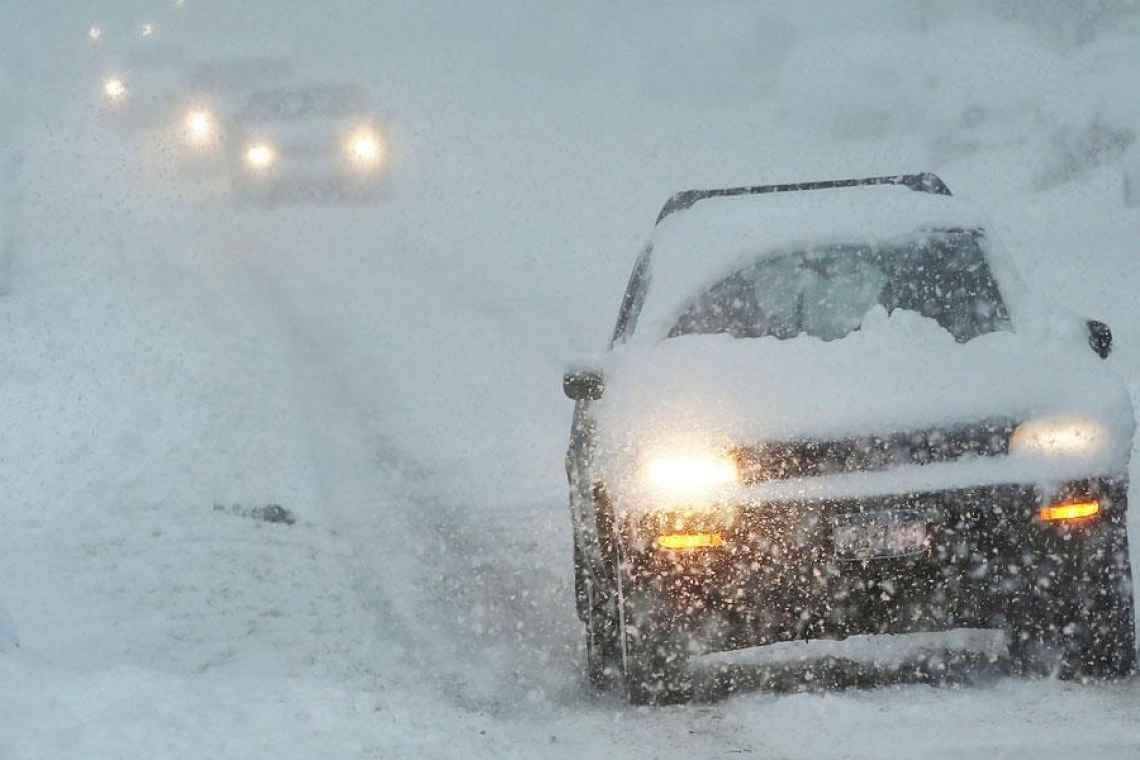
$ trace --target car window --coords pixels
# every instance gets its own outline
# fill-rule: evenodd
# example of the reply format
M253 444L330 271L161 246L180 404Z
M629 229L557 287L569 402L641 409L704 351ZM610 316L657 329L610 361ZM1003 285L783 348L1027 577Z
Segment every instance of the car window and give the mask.
M726 333L738 338L755 337L793 338L804 333L827 341L841 338L860 328L862 317L876 304L889 310L906 309L935 320L960 342L1010 326L1008 313L979 243L980 234L971 232L928 233L903 241L878 246L842 244L767 256L717 283L688 306L670 332L670 337L693 334Z
M291 90L270 90L258 92L251 96L243 111L243 117L252 120L292 120L314 115L333 117L350 115L366 109L367 99L362 91L353 87L328 86Z

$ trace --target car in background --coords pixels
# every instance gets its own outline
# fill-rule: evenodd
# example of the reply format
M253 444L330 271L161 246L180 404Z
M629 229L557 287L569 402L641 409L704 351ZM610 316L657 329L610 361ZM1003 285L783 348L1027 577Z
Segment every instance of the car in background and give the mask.
M193 64L180 86L181 106L168 126L167 143L176 174L197 174L224 175L225 165L224 148L229 127L237 113L253 93L268 86L280 85L293 77L292 62L284 56L262 55L242 55L212 58Z
M1136 656L1132 583L1127 532L1128 466L1135 423L1126 387L1102 361L1111 350L1111 332L1101 322L1079 319L1030 292L978 213L955 198L936 175L917 175L692 191L676 194L661 211L651 239L635 262L606 357L564 374L564 393L576 402L567 456L577 612L585 625L588 680L602 688L620 680L631 703L678 701L691 693L689 656L785 641L970 628L1000 629L1007 635L1010 660L1021 673L1051 672L1066 677L1115 677L1133 672Z
M272 202L286 200L362 200L375 197L380 190L386 156L384 137L369 92L357 84L331 83L266 89L254 92L236 115L227 145L227 154L231 189L238 199Z

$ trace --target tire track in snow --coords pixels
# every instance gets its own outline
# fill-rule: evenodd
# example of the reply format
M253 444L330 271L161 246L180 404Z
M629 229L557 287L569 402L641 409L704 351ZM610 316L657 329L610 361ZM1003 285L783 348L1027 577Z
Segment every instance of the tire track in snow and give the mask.
M500 712L536 697L562 704L590 698L579 671L579 625L573 613L569 553L565 545L565 507L562 503L472 500L446 487L441 472L410 457L386 431L386 421L400 412L398 399L388 399L393 382L381 357L392 354L382 342L368 342L353 314L337 314L337 288L321 277L337 258L335 252L313 267L298 242L269 251L256 231L237 224L231 245L237 244L244 276L278 322L283 339L290 345L298 406L307 419L308 435L326 515L350 544L355 583L374 608L377 647L392 643L441 696L465 708ZM430 333L440 325L417 325Z
M381 669L387 677L399 681L399 665L417 654L416 633L408 626L407 599L387 589L377 594L377 580L371 576L373 553L384 552L395 567L400 564L384 530L376 530L377 510L383 507L397 474L388 458L380 454L382 440L371 437L367 422L370 415L347 374L342 374L309 321L299 312L260 257L269 253L258 244L258 238L237 225L227 227L223 248L236 256L228 275L242 280L244 291L251 294L272 325L287 357L294 403L305 430L305 446L311 458L320 502L320 515L301 515L325 523L347 548L346 568L368 614L357 633L362 652L358 661L363 670Z
M375 376L377 361L365 364L371 372L366 378L350 359L352 344L322 328L318 317L336 295L319 289L291 289L294 269L269 266L269 261L284 262L297 252L267 251L258 236L239 226L227 245L239 251L241 274L279 326L282 340L290 347L297 408L306 421L309 448L317 475L324 516L349 545L349 571L373 618L360 633L372 640L362 659L372 659L394 679L422 686L425 674L430 688L467 709L481 709L496 703L500 689L488 686L485 669L473 666L468 645L456 627L456 609L471 601L469 579L486 573L487 568L471 558L456 556L463 547L453 539L471 531L448 524L448 513L430 493L430 473L399 450L384 432L384 378Z

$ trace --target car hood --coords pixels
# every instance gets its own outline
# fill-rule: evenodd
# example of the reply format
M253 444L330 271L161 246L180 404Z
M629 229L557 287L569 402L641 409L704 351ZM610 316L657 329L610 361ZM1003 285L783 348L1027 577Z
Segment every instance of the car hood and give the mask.
M1118 472L1127 465L1134 425L1131 402L1122 381L1087 347L1003 330L960 344L934 321L899 309L889 316L879 306L865 317L861 329L842 339L827 342L804 335L791 340L735 339L725 335L686 336L666 340L652 346L628 346L615 349L607 366L605 396L597 405L601 447L612 457L625 457L655 447L718 449L766 441L831 440L857 435L897 433L1001 419L1015 424L1036 419L1089 419L1108 431L1109 445L1101 447L1098 468Z

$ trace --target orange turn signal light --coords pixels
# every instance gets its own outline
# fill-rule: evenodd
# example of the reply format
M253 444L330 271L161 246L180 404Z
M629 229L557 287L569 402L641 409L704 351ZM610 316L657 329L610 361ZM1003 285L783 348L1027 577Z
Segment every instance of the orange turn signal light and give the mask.
M1088 518L1095 516L1100 513L1100 506L1097 500L1052 505L1043 507L1039 511L1039 516L1042 521L1070 521Z
M656 539L656 544L663 549L674 550L687 550L720 547L724 545L724 539L721 533L681 533L660 535Z

